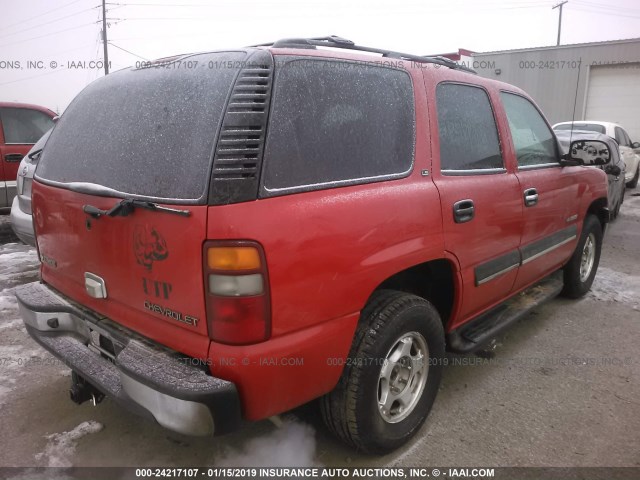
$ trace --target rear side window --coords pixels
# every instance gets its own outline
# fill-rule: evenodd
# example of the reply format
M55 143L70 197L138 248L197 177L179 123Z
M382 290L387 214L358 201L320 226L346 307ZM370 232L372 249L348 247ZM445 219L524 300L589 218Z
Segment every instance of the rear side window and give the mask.
M487 93L481 88L466 85L447 83L438 84L436 91L440 148L441 169L444 174L452 174L493 169L503 169L503 163L495 120Z
M296 191L324 188L328 185L362 183L407 175L413 164L415 119L412 83L409 76L405 71L369 64L295 57L290 60L278 60L264 158L263 183L263 196Z
M203 201L210 174L213 149L225 106L236 75L246 57L245 52L219 52L187 56L177 61L147 68L122 70L97 80L83 90L62 115L44 150L37 172L37 177L63 187L76 188L73 184L92 184L114 190L116 196L128 195L155 199Z
M516 152L517 160L519 167L559 164L559 159L555 137L542 116L529 100L518 95L501 92L501 98L505 109L512 138Z
M0 111L0 116L4 133L5 143L12 144L35 144L42 136L46 132L55 124L50 116L40 111L26 108L2 108Z

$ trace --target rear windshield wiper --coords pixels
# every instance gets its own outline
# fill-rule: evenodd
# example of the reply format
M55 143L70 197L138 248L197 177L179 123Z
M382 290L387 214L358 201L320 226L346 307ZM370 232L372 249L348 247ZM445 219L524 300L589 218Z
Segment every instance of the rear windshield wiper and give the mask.
M103 216L115 217L116 216L127 216L132 213L137 208L141 208L149 210L170 213L187 217L190 216L190 211L186 210L164 207L152 202L134 199L124 199L117 203L109 210L103 210L91 205L84 205L83 210L85 213L97 219Z

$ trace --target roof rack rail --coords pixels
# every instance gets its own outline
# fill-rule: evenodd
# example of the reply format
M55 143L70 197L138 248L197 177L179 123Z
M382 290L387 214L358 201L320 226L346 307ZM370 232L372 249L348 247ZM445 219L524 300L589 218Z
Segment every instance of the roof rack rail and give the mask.
M370 47L356 45L353 41L335 35L333 36L306 38L291 38L283 39L272 42L255 45L253 47L269 46L273 48L291 48L314 49L317 47L330 47L381 54L384 57L408 60L420 63L430 63L443 66L454 69L476 74L475 70L459 64L454 61L444 57L438 56L433 57L416 55Z

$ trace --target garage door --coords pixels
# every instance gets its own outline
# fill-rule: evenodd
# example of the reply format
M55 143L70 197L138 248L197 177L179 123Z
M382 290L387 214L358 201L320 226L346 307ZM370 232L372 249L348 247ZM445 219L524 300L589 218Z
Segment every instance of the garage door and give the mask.
M624 65L610 66L591 66L588 87L585 116L586 120L609 121L619 124L625 128L633 141L640 141L640 63L629 63Z

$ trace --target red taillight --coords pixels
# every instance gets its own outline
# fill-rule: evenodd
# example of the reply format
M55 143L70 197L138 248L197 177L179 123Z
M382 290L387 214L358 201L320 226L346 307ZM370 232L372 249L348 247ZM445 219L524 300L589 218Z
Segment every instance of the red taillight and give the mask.
M261 342L269 338L271 333L269 285L265 257L262 247L258 243L247 241L205 241L203 255L204 277L204 285L206 297L207 319L209 336L212 340L220 343L241 345Z

